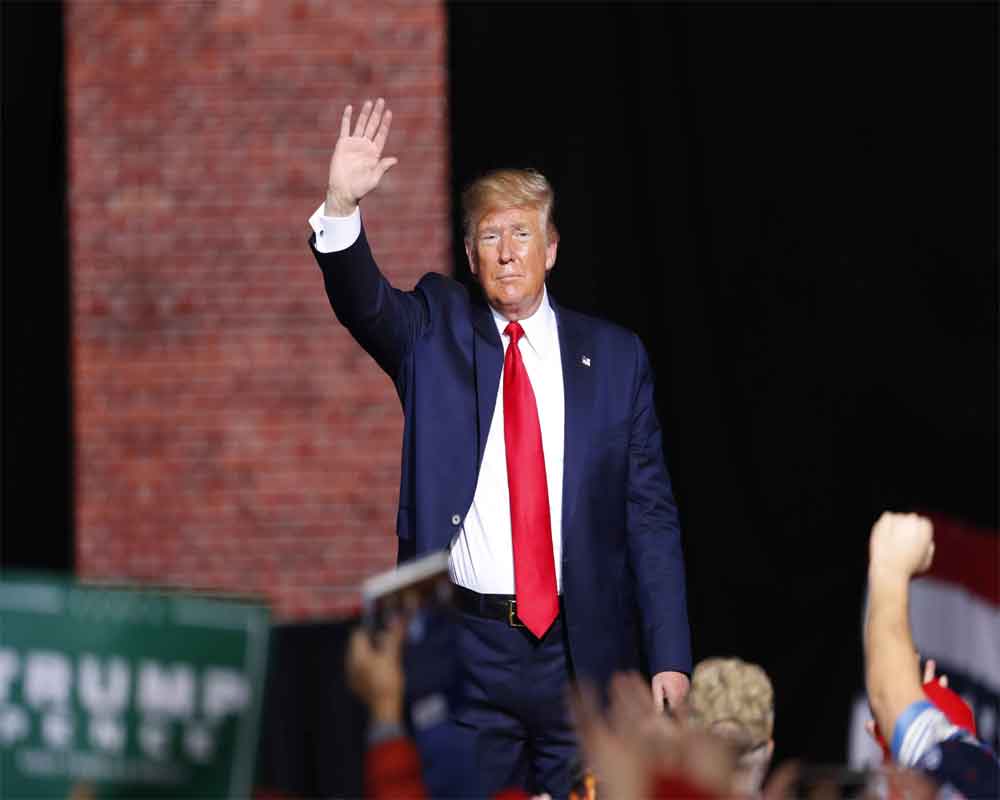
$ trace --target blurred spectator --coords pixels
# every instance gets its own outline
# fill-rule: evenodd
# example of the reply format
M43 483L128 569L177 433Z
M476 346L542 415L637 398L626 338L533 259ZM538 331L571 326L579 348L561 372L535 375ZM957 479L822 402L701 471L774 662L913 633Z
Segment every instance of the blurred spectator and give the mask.
M709 658L698 663L692 676L692 684L688 699L688 719L691 724L718 734L733 743L739 753L730 788L731 792L738 795L755 795L760 791L774 751L773 729L774 725L774 695L772 685L766 673L760 666L734 658Z
M928 519L912 514L886 513L875 523L870 535L869 602L865 625L865 651L866 687L878 730L891 733L891 751L896 762L904 767L912 767L928 776L947 793L968 798L997 798L1000 794L999 765L996 757L971 733L955 724L927 698L923 688L908 618L909 580L930 566L934 555L933 527Z
M570 712L588 767L597 780L576 796L588 800L658 798L710 798L758 796L763 800L781 800L788 797L877 797L877 784L840 767L801 769L794 763L782 765L763 783L774 749L774 692L769 678L761 667L733 658L712 658L697 664L688 701L674 717L662 714L649 701L648 686L637 672L616 673L608 684L608 708L602 709L596 687L584 681L569 695ZM908 581L929 565L934 553L930 522L914 515L884 514L873 528L870 545L870 596L865 628L866 684L878 729L892 732L891 749L896 764L887 768L889 796L916 798L998 798L998 759L977 739L969 711L929 663L922 679L907 620ZM352 686L373 711L366 775L370 797L428 797L420 772L420 755L405 730L401 622L372 642L365 631L357 631L351 642L347 672ZM518 790L495 796L523 800L528 796Z
M405 623L398 619L373 639L364 628L356 629L349 640L346 671L349 685L368 707L370 715L365 771L366 793L368 797L389 800L393 798L427 798L421 774L418 753L413 743L406 735L403 723L404 678L401 655L404 638Z
M407 629L414 619L400 617L391 622L388 628L373 637L366 628L358 628L353 632L348 647L346 672L351 688L369 708L370 718L365 769L366 796L378 800L398 800L402 798L451 797L473 798L480 796L470 760L459 738L452 734L438 740L431 756L452 762L449 769L438 768L431 780L425 781L426 764L422 764L421 753L406 728L404 704L407 683L403 653L407 640ZM493 800L530 800L521 789L514 788L494 794ZM540 795L533 800L549 800L548 795ZM428 792L428 785L434 786L435 792Z
M584 753L597 778L597 797L618 800L671 797L702 798L729 796L738 754L729 741L713 733L671 719L650 705L645 683L638 673L615 673L608 687L609 704L606 712L601 710L596 688L583 680L569 698L572 716Z

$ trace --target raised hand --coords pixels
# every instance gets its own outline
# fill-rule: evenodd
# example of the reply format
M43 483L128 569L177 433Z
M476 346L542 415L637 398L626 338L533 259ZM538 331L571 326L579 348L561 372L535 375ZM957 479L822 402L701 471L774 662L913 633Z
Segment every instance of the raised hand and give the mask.
M393 113L386 108L384 100L380 97L374 104L369 100L365 100L351 134L352 105L345 106L342 118L340 133L330 161L325 211L329 216L348 216L354 211L359 201L377 186L385 172L398 162L398 158L381 156L389 133Z
M930 567L934 554L933 527L929 519L913 514L901 514L884 512L873 527L870 539L870 569L892 574L907 579L913 575L925 571Z
M352 690L368 705L373 721L397 723L401 721L404 687L404 678L401 655L405 632L403 620L395 620L386 630L379 633L373 640L364 628L358 627L352 632L345 660L347 681Z
M621 800L638 800L648 796L652 774L646 755L633 746L635 741L634 730L628 735L622 735L616 724L620 720L613 720L602 711L596 688L585 679L580 679L575 687L570 689L567 697L571 718L587 762L596 775L601 796L609 796ZM645 699L648 703L648 692L643 681L642 690Z
M609 684L610 705L606 713L601 711L594 687L581 679L568 697L572 720L586 758L598 778L598 795L616 798L643 798L652 796L650 790L656 775L678 776L716 796L732 797L737 753L727 741L714 733L670 720L650 702L649 687L638 673L615 673Z

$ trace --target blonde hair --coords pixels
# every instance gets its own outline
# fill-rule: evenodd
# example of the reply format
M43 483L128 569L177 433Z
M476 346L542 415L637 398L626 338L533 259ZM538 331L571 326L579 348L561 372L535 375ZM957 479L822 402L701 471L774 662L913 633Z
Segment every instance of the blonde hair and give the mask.
M542 216L548 240L552 241L559 236L554 223L554 190L545 176L535 169L502 168L489 171L472 182L462 193L463 227L466 241L471 241L480 219L491 211L512 208L529 208L538 209Z
M711 658L699 662L693 673L688 701L690 719L694 724L738 740L748 749L758 747L772 739L774 720L774 697L772 685L765 671L757 665L734 658Z

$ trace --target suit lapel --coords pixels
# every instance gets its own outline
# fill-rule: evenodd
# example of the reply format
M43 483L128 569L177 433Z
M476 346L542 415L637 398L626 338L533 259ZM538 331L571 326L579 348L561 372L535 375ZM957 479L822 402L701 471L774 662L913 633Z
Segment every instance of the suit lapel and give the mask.
M486 303L472 305L473 324L475 329L474 342L474 369L476 378L478 445L477 470L481 466L487 438L495 408L503 362L503 346L495 323Z
M565 533L570 530L575 500L583 478L584 465L590 445L589 431L595 394L594 389L595 374L590 364L589 332L571 312L566 312L552 302L556 314L563 374L565 414L564 435L564 462L562 515L564 543L566 539Z

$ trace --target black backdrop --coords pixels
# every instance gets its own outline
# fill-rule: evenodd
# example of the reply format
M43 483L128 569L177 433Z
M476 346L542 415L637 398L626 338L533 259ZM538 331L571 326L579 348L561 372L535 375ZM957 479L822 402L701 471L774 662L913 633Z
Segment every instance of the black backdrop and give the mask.
M538 165L556 184L562 244L550 288L564 304L621 322L643 336L658 376L658 404L684 527L695 656L737 654L764 664L776 683L778 753L829 762L842 759L848 701L860 675L860 606L868 526L882 508L928 508L997 528L997 339L996 116L997 16L996 5L805 5L450 4L452 172L456 191L475 173L499 164ZM70 569L72 548L71 446L60 19L58 4L1 3L3 14L3 565ZM316 671L330 638L315 627L280 635ZM331 794L345 784L313 775L273 782L308 793ZM296 768L272 766L291 757L273 742L265 772L272 778ZM313 732L310 758L330 758L326 734ZM456 247L456 273L466 272Z
M0 138L2 267L0 273L0 403L2 459L0 463L0 565L67 570L73 566L70 329L62 15L61 3L0 2L0 24L2 64L2 120Z

